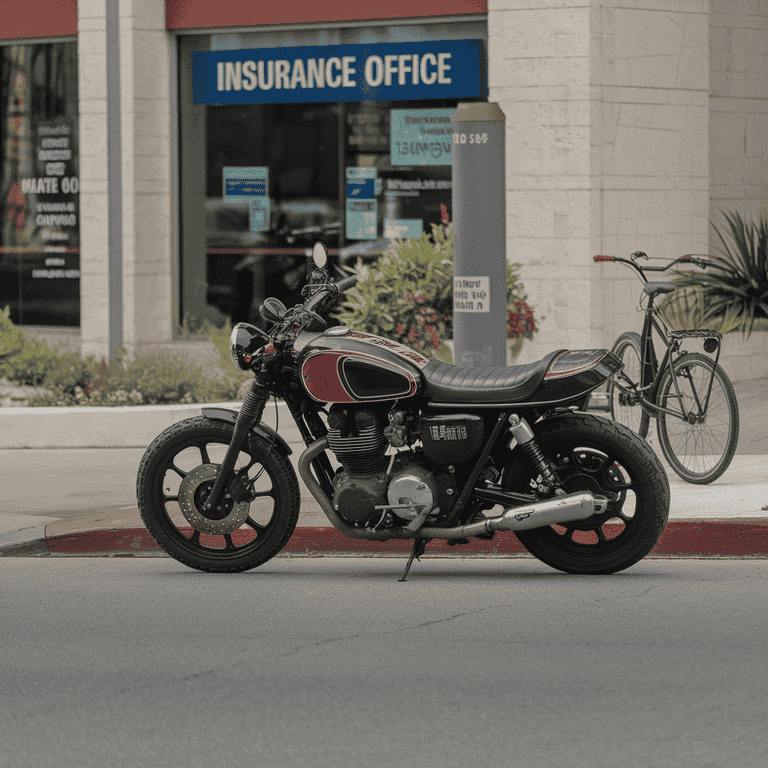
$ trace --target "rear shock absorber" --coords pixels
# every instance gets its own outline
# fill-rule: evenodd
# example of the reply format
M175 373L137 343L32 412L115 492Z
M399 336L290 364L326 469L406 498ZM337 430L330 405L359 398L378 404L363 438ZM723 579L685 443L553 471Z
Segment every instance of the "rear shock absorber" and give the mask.
M513 414L509 417L510 431L517 442L530 457L543 480L546 488L539 487L539 491L543 492L553 487L557 488L554 493L560 495L565 492L559 487L560 483L553 473L536 440L533 432L526 420L517 414Z

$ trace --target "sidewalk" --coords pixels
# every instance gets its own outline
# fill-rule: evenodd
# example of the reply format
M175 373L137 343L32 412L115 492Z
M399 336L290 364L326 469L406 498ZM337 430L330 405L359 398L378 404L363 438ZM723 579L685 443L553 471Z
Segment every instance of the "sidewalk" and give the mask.
M0 556L29 555L164 556L144 527L134 500L136 470L144 448L159 431L178 420L199 414L201 405L166 408L150 407L142 418L123 409L110 409L125 431L118 438L136 447L94 448L61 447L0 450L0 482L4 490L0 505ZM712 485L698 486L685 483L667 466L671 492L670 523L651 556L768 556L768 408L765 397L766 380L742 383L738 392L743 426L738 452L727 472ZM409 541L379 543L349 539L333 528L302 482L302 504L298 528L282 553L289 556L406 554L410 549ZM450 546L442 540L429 543L426 554L514 556L526 554L513 534L499 534L491 541L472 540L467 546ZM71 419L78 418L81 436L88 431L86 408L66 414L60 408L57 414L48 414L45 442L72 445ZM284 408L279 409L279 430L291 447L294 467L304 447ZM41 409L0 409L0 423L9 410L16 425L23 411L34 420L42 418ZM90 428L106 436L108 418L101 412ZM264 420L275 427L276 411L269 407ZM38 444L41 435L27 431L28 443ZM15 440L23 439L23 433L15 427ZM105 443L114 445L113 434ZM63 426L57 431L56 420Z

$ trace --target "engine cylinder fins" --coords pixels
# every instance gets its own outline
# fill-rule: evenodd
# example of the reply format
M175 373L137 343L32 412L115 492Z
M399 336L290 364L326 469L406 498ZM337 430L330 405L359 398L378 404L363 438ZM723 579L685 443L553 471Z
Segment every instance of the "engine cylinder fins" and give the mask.
M329 446L344 469L351 474L367 474L377 472L385 468L386 462L385 452L388 444L380 426L362 429L357 436L343 436L338 430L329 430L328 437Z

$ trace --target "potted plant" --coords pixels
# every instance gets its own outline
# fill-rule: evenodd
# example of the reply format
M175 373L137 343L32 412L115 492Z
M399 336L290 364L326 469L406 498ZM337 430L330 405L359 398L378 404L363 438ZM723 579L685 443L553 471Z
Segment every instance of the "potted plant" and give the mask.
M745 338L749 338L753 330L768 328L768 222L764 206L762 206L759 221L746 223L737 212L723 212L728 225L723 233L715 224L711 224L713 229L722 246L714 249L721 255L708 257L710 264L705 271L676 271L675 282L690 296L692 291L698 304L701 323L719 323L724 331L735 329L740 330Z

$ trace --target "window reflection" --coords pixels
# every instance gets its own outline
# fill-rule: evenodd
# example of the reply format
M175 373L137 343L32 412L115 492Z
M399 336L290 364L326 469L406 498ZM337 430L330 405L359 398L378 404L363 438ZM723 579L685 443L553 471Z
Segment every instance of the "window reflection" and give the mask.
M77 44L68 42L0 46L1 75L0 80L0 308L9 306L13 322L28 325L79 326L79 177L77 77Z
M316 239L324 240L336 265L353 263L357 258L376 260L394 237L416 237L451 218L450 130L446 118L456 107L457 100L386 102L219 105L194 105L191 96L191 54L193 50L223 50L328 44L398 42L438 39L487 38L485 21L459 24L386 25L335 30L282 30L266 33L238 33L180 38L181 179L182 227L181 238L182 318L194 326L199 320L262 323L257 309L266 296L274 296L290 307L298 301L306 272L307 254ZM266 169L268 186L268 225L255 225L247 199L223 194L223 175L227 169ZM398 110L422 111L434 122L425 141L415 144L392 135L393 115ZM354 198L349 183L361 168L371 173L371 184L357 183L365 198Z

